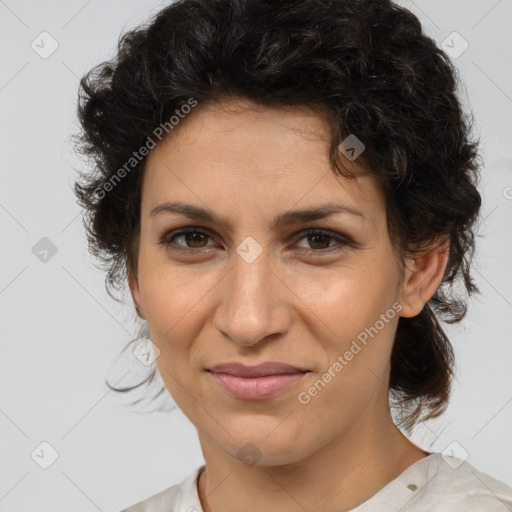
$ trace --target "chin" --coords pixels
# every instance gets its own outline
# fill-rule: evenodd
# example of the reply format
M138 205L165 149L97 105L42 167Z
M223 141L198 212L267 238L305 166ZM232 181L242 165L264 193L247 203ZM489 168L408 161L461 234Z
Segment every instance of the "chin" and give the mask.
M245 428L238 430L242 434L229 436L223 440L227 443L224 447L224 451L230 456L241 461L248 467L259 466L280 466L295 463L307 456L307 450L300 449L303 441L293 432L281 426L269 428L258 428L253 418L253 423L252 428ZM228 429L229 433L233 431Z

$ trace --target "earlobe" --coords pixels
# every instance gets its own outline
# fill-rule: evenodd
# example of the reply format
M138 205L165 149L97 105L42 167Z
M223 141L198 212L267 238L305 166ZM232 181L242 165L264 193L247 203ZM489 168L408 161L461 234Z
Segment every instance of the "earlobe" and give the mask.
M402 286L400 303L402 304L402 309L399 316L406 317L413 317L419 314L425 305L435 293L442 281L448 261L449 253L449 240L446 236L441 238L428 250L420 254L407 259L405 276Z

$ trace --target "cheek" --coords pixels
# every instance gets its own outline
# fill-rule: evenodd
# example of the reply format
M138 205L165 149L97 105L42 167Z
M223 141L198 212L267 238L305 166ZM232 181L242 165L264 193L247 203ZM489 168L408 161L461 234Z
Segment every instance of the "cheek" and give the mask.
M335 346L342 341L346 341L357 336L364 328L373 325L383 313L391 307L395 298L393 293L394 287L391 269L378 269L369 262L365 262L359 266L346 267L332 270L327 273L310 272L309 275L300 275L294 277L290 287L299 299L303 312L308 318L308 324L314 329L319 329L315 334L318 339L330 339Z
M154 253L149 252L141 258L139 265L139 284L144 307L153 335L165 343L174 340L179 344L179 340L185 340L183 333L200 326L200 316L208 297L221 277L217 273L207 269L203 266L181 265L172 262L165 254L165 249Z
M399 315L396 308L396 298L393 293L394 287L392 268L383 273L381 268L374 268L342 270L335 279L326 280L322 286L310 287L310 293L303 302L308 306L304 310L316 345L312 349L324 351L320 379L315 389L302 388L310 397L319 396L313 400L327 409L337 403L346 403L348 407L355 407L365 393L369 396L386 383L390 356ZM325 414L319 409L318 414Z
M356 318L344 315L338 315L338 328L339 336L323 340L323 347L329 360L319 372L311 376L298 391L297 402L305 422L314 418L315 424L323 424L323 437L333 436L347 428L368 408L373 401L379 399L386 400L388 389L389 362L393 341L396 319L395 310L388 309L388 324L379 319L366 322L365 319L374 316L368 312Z
M159 372L170 394L182 410L189 411L195 407L195 399L199 399L196 379L199 369L200 362L204 360L204 352L210 348L197 343L210 318L215 290L224 274L198 267L181 267L168 263L151 265L148 259L140 265L139 283L152 340L161 352L156 361Z

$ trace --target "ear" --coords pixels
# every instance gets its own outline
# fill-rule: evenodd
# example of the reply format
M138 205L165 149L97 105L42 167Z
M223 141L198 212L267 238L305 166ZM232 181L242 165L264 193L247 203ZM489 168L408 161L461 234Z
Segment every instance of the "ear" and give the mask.
M140 318L146 319L146 317L142 303L140 291L138 281L138 277L129 272L128 276L128 280L130 292L133 300L136 311Z
M422 310L424 306L437 290L443 278L449 256L449 239L446 235L437 239L428 250L407 259L405 274L401 289L400 298L400 302L402 306L400 313L400 317L413 317L419 314Z

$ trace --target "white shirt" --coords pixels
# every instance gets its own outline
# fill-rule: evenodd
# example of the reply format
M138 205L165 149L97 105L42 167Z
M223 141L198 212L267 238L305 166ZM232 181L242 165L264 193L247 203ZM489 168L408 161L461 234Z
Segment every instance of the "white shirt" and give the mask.
M512 512L512 488L502 482L476 470L472 465L458 458L445 456L439 453L432 453L408 467L397 477L382 488L370 498L348 512L505 512ZM123 510L120 512L203 512L198 495L197 484L198 477L205 467L204 465L197 468L180 483Z

